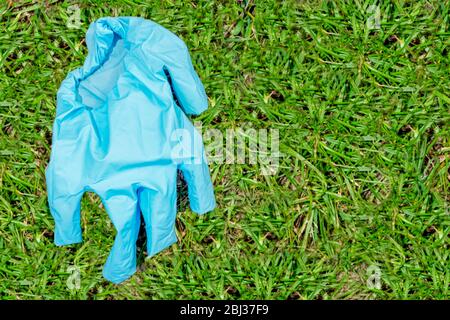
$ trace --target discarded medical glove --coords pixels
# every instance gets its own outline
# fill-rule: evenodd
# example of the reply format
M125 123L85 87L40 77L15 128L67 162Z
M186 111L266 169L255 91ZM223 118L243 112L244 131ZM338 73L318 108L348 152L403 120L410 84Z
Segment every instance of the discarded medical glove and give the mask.
M185 114L199 114L207 108L207 98L202 84L193 68L186 45L175 35L156 23L140 18L127 17L100 19L90 25L86 35L88 55L83 66L69 73L59 89L57 96L57 112L53 127L53 140L51 156L46 172L49 206L55 221L55 245L64 245L82 242L80 223L80 199L85 191L95 192L101 199L117 231L114 244L103 270L104 277L115 283L121 283L136 271L136 242L140 225L140 210L144 218L147 237L147 253L152 256L176 242L175 220L177 192L176 188L177 170L181 170L187 184L191 210L200 214L213 210L215 203L213 189L201 137Z

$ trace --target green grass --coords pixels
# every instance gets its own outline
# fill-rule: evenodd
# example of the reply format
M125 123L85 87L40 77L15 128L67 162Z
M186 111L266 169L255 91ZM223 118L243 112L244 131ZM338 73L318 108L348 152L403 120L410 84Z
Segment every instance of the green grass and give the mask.
M449 299L450 169L450 60L449 1L382 1L380 30L368 30L366 23L372 14L367 9L373 1L258 1L256 5L242 1L147 1L140 0L104 1L9 1L1 1L0 14L0 298L7 299L382 299ZM82 64L86 55L84 36L90 22L101 16L141 15L161 24L185 39L210 100L210 109L199 118L205 128L215 128L223 131L246 124L258 128L278 128L280 133L280 169L275 176L263 176L258 165L210 164L219 208L201 218L188 210L185 197L181 201L177 225L179 243L141 264L140 271L128 281L118 286L106 282L101 275L102 266L111 247L115 232L97 196L88 193L82 200L84 244L58 248L53 243L53 222L47 205L44 172L49 157L56 91L68 72ZM69 265L77 265L81 271L81 289L72 291L66 287ZM81 7L81 29L67 29L68 7L75 3ZM366 284L374 265L381 272L381 289L372 288Z

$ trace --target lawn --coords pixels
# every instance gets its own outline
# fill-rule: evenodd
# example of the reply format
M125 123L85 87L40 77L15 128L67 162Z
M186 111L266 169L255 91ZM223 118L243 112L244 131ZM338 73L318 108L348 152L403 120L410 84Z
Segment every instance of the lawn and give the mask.
M0 298L9 299L448 299L450 278L450 89L450 5L449 1L382 1L378 7L375 1L300 1L167 1L122 0L118 1L1 1L0 13ZM148 260L141 249L139 253L140 270L129 280L118 286L102 278L101 271L114 239L115 231L97 195L85 194L82 201L83 244L57 248L53 243L53 221L47 204L44 171L49 159L57 89L69 71L81 66L87 53L84 37L90 22L104 16L141 16L161 24L181 37L189 48L194 66L203 82L210 101L209 110L192 120L201 122L204 129L217 129L224 133L234 128L278 129L281 154L278 171L273 175L263 175L259 163L232 164L211 162L210 167L217 199L217 209L201 217L190 211L185 196L180 196L177 226L179 243ZM80 286L70 286L74 267L79 269Z

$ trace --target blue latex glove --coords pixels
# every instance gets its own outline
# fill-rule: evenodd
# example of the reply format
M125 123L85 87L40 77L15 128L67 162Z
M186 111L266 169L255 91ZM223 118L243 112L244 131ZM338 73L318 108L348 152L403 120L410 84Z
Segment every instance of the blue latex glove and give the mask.
M83 66L71 72L62 83L57 95L57 113L53 128L53 140L51 156L46 172L49 206L55 221L55 244L62 245L82 242L80 223L80 200L85 191L95 192L101 199L117 231L115 242L103 270L104 277L115 283L121 283L136 271L136 242L140 225L140 210L144 218L146 227L148 256L152 256L176 242L175 220L177 192L176 188L177 170L181 170L187 184L191 209L200 214L213 210L215 203L213 188L200 135L185 114L199 114L207 108L207 98L202 84L193 68L186 45L175 35L156 23L141 18L122 17L118 18L102 18L91 24L86 35L86 40L89 53ZM174 92L180 107L174 100Z

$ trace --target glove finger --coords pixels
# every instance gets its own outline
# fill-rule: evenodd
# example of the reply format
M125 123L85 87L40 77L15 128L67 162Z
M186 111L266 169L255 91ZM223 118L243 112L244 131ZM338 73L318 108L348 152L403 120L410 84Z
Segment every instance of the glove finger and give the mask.
M184 163L180 166L184 179L187 184L189 201L191 210L200 215L213 210L216 205L213 186L211 180L209 173L209 169L206 161L202 161L200 164L190 163Z
M214 209L216 205L213 187L209 172L207 160L201 135L190 122L185 115L182 114L184 131L186 138L182 139L182 148L185 153L179 164L179 168L182 172L188 188L188 193L191 209L198 214L203 214Z
M59 195L54 199L49 199L50 210L55 222L55 231L54 240L55 244L59 246L82 242L82 236L80 218L80 202L82 193L74 195Z
M55 176L53 168L49 166L46 171L46 178L48 199L50 211L54 219L55 223L54 243L59 246L82 242L82 236L80 218L80 203L83 192L81 191L74 194L67 192L62 192L60 188L55 188L62 183L56 184L56 182L60 182L60 179Z
M140 223L140 217L138 209L137 198L124 194L117 194L103 200L104 205L107 212L114 225L117 232L114 243L103 270L103 274L105 278L115 283L119 283L125 280L135 273L136 269L136 243L139 231Z
M148 256L152 256L173 244L177 241L175 226L176 212L176 184L174 181L172 184L168 184L164 191L145 188L139 193L139 203L144 220L147 238L147 250Z

